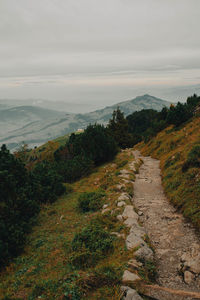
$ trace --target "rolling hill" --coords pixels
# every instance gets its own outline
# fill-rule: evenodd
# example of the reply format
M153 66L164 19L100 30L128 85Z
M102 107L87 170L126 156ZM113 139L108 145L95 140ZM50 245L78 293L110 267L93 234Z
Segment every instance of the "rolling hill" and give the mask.
M110 118L114 109L115 109L119 106L126 116L132 112L151 108L156 110L160 110L165 106L169 106L170 103L161 99L148 95L143 95L130 100L121 102L90 113L80 114L75 114L51 110L35 106L26 106L14 107L2 110L0 110L0 144L7 144L8 148L12 150L16 149L22 142L28 143L30 147L41 145L47 141L72 132L80 128L84 128L89 124L97 123L106 124Z

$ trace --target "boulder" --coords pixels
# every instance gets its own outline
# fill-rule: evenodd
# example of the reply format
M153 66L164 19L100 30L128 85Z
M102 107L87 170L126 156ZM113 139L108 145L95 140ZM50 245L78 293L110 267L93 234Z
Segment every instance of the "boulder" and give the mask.
M121 207L126 205L126 202L124 201L119 201L117 204L118 207Z
M136 291L136 290L133 289L127 286L123 286L122 285L121 290L123 293L123 298L121 299L126 300L142 300L142 299Z
M186 271L184 273L184 281L186 284L190 284L194 278L194 274L190 273L192 272Z
M104 214L110 211L110 208L106 208L102 210L102 214Z
M131 205L127 205L124 210L123 215L122 213L123 218L132 218L137 220L138 222L139 217L137 213L134 211L134 207Z
M126 245L128 250L133 249L139 246L143 246L145 243L143 239L135 234L136 233L131 233L127 236L126 241Z
M142 266L142 263L137 261L138 260L132 259L129 261L128 260L128 265L131 269L135 270L133 269L137 269Z
M135 255L139 258L146 260L153 260L154 257L153 252L147 245L145 242L143 246L142 244L142 247L135 252Z
M122 278L122 282L135 282L139 280L141 280L139 276L138 275L131 272L127 270L125 270Z
M122 178L125 179L129 179L129 174L122 174L118 176Z
M116 184L116 189L120 191L125 188L125 184L118 184L117 186Z
M108 204L104 204L103 207L103 209L106 209L108 206Z
M118 201L125 201L130 200L130 196L126 193L122 193L118 198Z
M124 169L120 170L119 174L120 173L121 174L129 174L131 172L127 171L129 170Z
M136 223L132 225L130 231L130 233L133 233L139 237L144 238L146 233L145 228L141 226L138 225L138 223Z
M116 217L119 221L123 221L123 219L122 215L119 215Z

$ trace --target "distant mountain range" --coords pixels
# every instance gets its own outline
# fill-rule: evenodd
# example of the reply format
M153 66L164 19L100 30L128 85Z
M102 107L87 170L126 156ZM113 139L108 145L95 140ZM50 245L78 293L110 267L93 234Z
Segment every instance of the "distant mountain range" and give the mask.
M142 95L130 100L118 103L90 113L78 114L68 113L36 106L26 106L6 107L6 103L0 103L0 144L6 144L10 150L15 150L23 142L27 143L31 147L40 145L59 136L76 131L80 128L84 129L89 123L93 124L96 122L106 124L111 117L113 110L119 106L126 116L135 111L138 111L144 109L154 109L159 111L165 106L169 107L170 102L148 95Z

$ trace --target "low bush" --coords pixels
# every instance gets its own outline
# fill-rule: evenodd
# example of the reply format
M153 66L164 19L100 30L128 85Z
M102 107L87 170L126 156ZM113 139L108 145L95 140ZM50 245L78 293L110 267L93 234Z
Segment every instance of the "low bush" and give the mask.
M83 268L90 265L95 265L99 259L100 259L105 255L113 252L114 248L113 241L114 237L110 235L107 231L105 231L103 227L98 224L89 224L88 226L84 227L80 233L75 234L71 244L71 248L74 252L71 258L71 263L77 268Z
M105 195L105 193L101 191L96 191L98 192L85 192L80 195L78 199L78 205L77 203L78 210L84 213L86 212L93 211L97 211L101 208L103 203L102 204L102 199Z
M94 275L96 278L97 283L98 281L98 286L101 286L115 284L120 283L120 279L122 275L122 270L121 270L115 266L111 264L110 265L104 266L102 266L98 268L94 271Z

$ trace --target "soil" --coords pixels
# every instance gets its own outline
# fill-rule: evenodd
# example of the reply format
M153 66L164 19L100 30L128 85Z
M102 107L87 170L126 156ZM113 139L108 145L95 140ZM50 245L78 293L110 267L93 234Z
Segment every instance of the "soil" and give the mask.
M177 290L199 292L200 290L200 275L198 274L191 273L192 279L190 283L186 284L184 281L184 272L177 271L180 269L181 257L184 253L186 255L191 252L193 246L200 246L200 240L198 235L195 231L191 224L187 223L181 213L177 212L175 208L170 204L163 190L161 178L161 173L159 165L159 161L150 157L143 157L139 151L134 151L135 158L141 158L144 162L139 171L134 184L134 204L139 211L140 216L140 220L145 228L155 251L155 261L157 268L158 275L157 284L160 286ZM184 296L174 296L176 295L166 296L161 295L156 297L156 299L197 299Z

